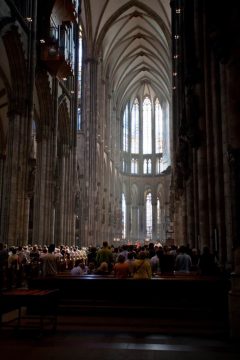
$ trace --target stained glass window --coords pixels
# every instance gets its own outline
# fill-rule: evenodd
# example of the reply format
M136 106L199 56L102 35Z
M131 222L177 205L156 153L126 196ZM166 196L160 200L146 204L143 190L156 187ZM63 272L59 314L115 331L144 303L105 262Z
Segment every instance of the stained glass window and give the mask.
M155 104L155 152L158 153L162 153L162 114L162 109L158 99L156 99Z
M132 110L131 117L131 153L139 153L139 104L137 99L135 99Z
M123 117L123 151L128 151L128 132L129 134L128 127L128 106L126 106Z
M151 102L149 98L147 96L144 100L143 105L143 154L151 154L152 152L152 121L151 106Z

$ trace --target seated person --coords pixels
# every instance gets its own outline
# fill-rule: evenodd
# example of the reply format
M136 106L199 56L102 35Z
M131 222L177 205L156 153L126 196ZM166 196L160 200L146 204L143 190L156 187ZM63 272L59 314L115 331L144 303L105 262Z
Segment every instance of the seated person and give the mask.
M102 262L98 268L96 269L95 274L100 275L109 275L109 268L107 262Z
M84 268L85 266L85 265L81 259L77 259L74 266L71 270L71 272L70 270L71 275L76 276L80 276L85 274L86 273Z
M95 267L95 263L93 262L89 262L88 265L88 272L86 273L90 274L94 274L96 271Z

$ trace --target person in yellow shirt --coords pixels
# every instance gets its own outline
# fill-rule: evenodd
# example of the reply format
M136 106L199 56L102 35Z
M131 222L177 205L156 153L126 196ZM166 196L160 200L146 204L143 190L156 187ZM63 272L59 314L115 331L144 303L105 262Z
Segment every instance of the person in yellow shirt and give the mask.
M152 275L151 265L150 264L149 260L148 260L145 252L143 251L142 250L139 254L138 259L135 260L133 264L133 278L136 279L151 279Z

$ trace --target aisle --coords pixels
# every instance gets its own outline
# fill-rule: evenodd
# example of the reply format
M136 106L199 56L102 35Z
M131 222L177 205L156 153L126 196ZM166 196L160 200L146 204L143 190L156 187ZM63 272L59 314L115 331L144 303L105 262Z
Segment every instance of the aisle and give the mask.
M67 360L71 359L98 360L155 360L159 359L164 360L173 360L185 358L183 360L238 360L240 357L240 351L237 343L229 340L221 334L216 332L215 334L206 333L201 335L200 330L194 334L184 334L184 329L179 330L177 335L177 324L165 324L165 328L158 325L153 321L151 326L142 319L130 319L111 317L106 318L100 317L90 316L75 317L59 316L58 329L54 335L46 333L45 335L40 337L31 333L24 332L16 334L12 331L7 331L1 330L0 344L1 346L1 358L9 360L16 359L16 355L19 359L49 360Z

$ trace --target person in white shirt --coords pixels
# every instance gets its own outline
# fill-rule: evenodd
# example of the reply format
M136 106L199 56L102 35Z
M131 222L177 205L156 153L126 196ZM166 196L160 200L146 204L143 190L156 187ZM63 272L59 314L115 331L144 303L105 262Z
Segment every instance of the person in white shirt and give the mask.
M71 275L75 276L79 276L84 275L85 271L84 273L84 270L81 265L82 262L81 259L77 259L75 262L75 264L73 268L72 268L70 272L71 274Z

